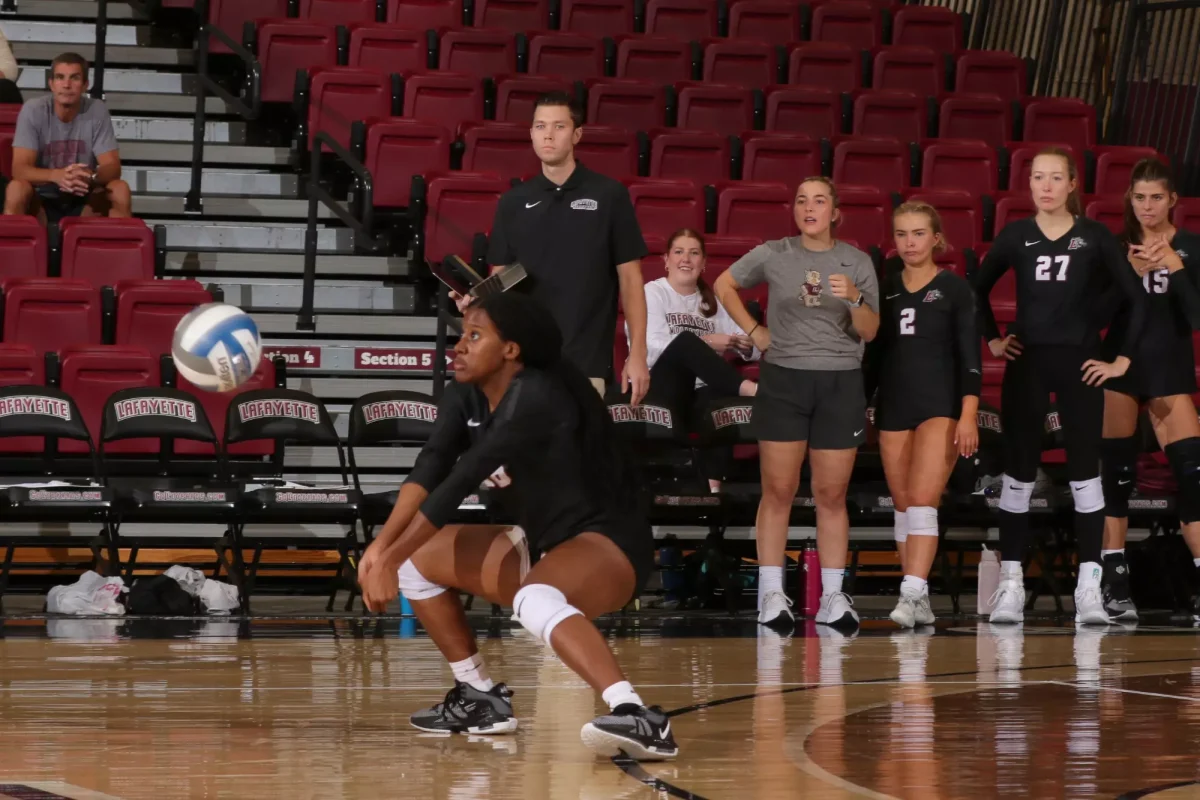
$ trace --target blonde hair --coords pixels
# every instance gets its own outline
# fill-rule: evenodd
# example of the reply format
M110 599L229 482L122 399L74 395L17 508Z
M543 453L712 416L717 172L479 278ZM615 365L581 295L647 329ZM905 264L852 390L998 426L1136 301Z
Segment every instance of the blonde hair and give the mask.
M809 182L817 182L823 184L828 190L830 195L833 211L836 212L840 209L840 203L838 193L835 184L831 179L820 175L805 178L797 185L797 193L799 190L799 186ZM831 218L830 228L831 236L835 235L839 222L840 215L834 214Z
M923 214L928 218L931 231L941 237L941 241L934 246L933 252L940 255L951 247L945 234L939 212L929 203L921 201L912 201L901 204L893 211L893 221L902 214Z

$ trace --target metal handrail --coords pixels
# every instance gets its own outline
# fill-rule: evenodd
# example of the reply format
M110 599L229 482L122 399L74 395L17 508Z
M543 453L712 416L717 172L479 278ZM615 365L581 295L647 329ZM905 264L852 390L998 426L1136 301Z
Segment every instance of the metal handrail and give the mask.
M108 0L98 0L98 8L95 32L94 55L93 59L91 89L90 93L93 99L103 99L106 64L107 14Z
M224 100L235 112L248 121L257 119L261 111L261 66L255 54L217 27L208 22L208 0L196 0L195 9L201 23L198 34L197 47L197 81L190 188L185 201L184 210L186 214L199 214L203 212L202 179L206 117L205 101L210 94ZM249 93L248 103L229 92L208 75L209 39L214 36L227 47L245 63L247 73L245 90Z

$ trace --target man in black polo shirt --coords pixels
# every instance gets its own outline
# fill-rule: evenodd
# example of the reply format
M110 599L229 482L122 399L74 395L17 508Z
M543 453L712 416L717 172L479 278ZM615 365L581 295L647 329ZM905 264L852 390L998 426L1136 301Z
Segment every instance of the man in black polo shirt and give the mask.
M631 403L640 403L649 386L646 345L646 309L640 260L648 252L626 187L618 181L589 170L574 159L574 147L582 138L582 113L566 93L551 93L537 100L531 132L534 149L542 164L542 174L507 191L499 201L490 238L488 262L495 267L520 261L530 276L516 288L527 290L551 310L564 335L563 354L589 377L601 393L611 372L618 289L630 332L630 355L621 373L622 392L632 389Z

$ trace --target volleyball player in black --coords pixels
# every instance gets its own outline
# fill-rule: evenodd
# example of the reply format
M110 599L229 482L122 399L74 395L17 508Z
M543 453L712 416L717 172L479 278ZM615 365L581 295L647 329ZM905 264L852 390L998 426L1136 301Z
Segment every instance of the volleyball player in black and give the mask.
M1139 276L1150 310L1129 372L1105 384L1104 438L1102 444L1102 471L1107 516L1104 535L1102 592L1106 610L1115 619L1137 620L1137 612L1129 590L1129 570L1124 555L1129 500L1136 478L1136 461L1142 449L1137 420L1144 406L1178 484L1177 507L1183 536L1190 549L1195 567L1192 607L1193 618L1200 622L1200 420L1191 396L1197 391L1193 330L1200 330L1200 236L1174 228L1169 217L1178 198L1170 169L1157 159L1145 159L1134 166L1125 200L1125 228L1123 238L1132 270ZM1105 340L1105 355L1110 355L1126 337L1131 313L1126 304L1120 308Z
M657 707L647 708L622 673L613 654L590 619L623 608L643 586L653 565L653 543L632 465L613 434L606 406L581 372L560 358L562 336L549 311L529 296L509 293L487 296L465 310L463 335L455 348L455 383L448 386L439 407L436 427L401 490L392 514L360 562L359 578L367 608L380 612L401 591L451 666L457 682L443 702L411 716L413 726L434 732L504 733L516 730L508 688L489 678L453 587L513 608L517 619L601 694L612 710L583 727L582 741L599 754L614 756L623 751L638 759L670 759L678 753L666 715ZM519 528L446 524L464 498L486 481L507 488Z
M904 575L896 608L890 618L905 629L935 623L929 602L927 582L939 542L938 506L958 455L973 456L978 445L977 414L981 381L980 353L975 301L966 280L937 266L933 255L946 245L937 209L925 203L906 203L893 213L894 241L904 268L886 276L881 291L881 321L871 360L879 365L879 383L875 421L880 434L881 456L895 511L895 537Z
M1077 623L1106 624L1109 620L1100 595L1100 555L1105 505L1100 474L1100 448L1104 403L1100 385L1125 373L1133 359L1146 316L1145 297L1114 236L1101 224L1082 216L1077 193L1077 171L1068 153L1051 147L1033 160L1030 184L1038 214L1010 223L998 234L979 271L976 286L983 333L994 356L1009 359L1002 385L1002 418L1006 470L1000 502L1001 574L990 622L1021 622L1025 601L1022 568L1029 532L1027 515L1042 450L1042 440L1050 394L1055 393L1066 442L1067 470L1075 508L1075 526L1079 552L1079 574L1075 597ZM1129 299L1131 308L1129 325L1112 361L1100 361L1101 297L1114 283ZM1017 321L1002 337L988 298L993 287L1008 268L1016 270Z

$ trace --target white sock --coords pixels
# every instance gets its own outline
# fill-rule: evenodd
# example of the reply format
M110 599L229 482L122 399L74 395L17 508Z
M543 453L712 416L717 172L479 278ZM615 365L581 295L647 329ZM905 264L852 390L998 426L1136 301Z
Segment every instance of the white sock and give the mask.
M1019 580L1023 579L1023 569L1020 561L1001 561L1001 579L1008 578Z
M1101 565L1095 562L1083 562L1079 565L1078 578L1078 588L1095 588L1099 587L1101 581L1102 569Z
M610 686L602 692L602 698L612 711L620 705L630 703L640 706L644 705L641 699L628 681L621 681Z
M1101 552L1102 559L1110 555L1119 554L1124 555L1125 549L1123 548L1119 548L1121 549L1103 550Z
M780 566L762 566L760 565L758 569L758 610L761 610L763 598L768 591L782 591L783 585L783 577L784 567Z
M894 541L902 543L906 541L909 533L908 517L906 511L894 511Z
M925 593L927 586L927 580L911 575L905 575L902 580L902 583L900 588L901 594L913 594L920 595Z
M828 596L835 593L841 592L844 573L844 569L840 568L821 568L822 592L822 596Z
M1200 558L1194 558L1193 561L1194 564L1197 569L1200 569Z
M477 653L459 662L451 662L450 666L457 681L468 684L480 691L489 691L495 686L494 681L490 678L482 656Z

